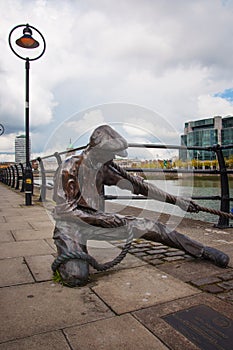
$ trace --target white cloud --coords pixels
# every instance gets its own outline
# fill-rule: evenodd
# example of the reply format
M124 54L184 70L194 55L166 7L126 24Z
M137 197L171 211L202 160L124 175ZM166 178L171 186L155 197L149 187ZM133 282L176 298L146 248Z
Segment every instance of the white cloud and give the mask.
M202 95L198 97L198 115L201 116L210 116L208 115L214 116L218 116L219 114L221 117L224 110L224 114L223 116L229 115L233 115L233 103L230 101L220 97L214 97L210 95Z
M82 134L87 132L92 129L104 123L104 118L102 112L98 108L85 113L84 114L82 118L77 120L76 117L74 120L68 121L64 123L64 127L66 127L69 129L73 129L76 133L77 136L81 136Z
M148 131L147 131L143 128L140 126L131 125L127 124L125 124L124 123L123 128L126 132L128 135L132 135L134 137L146 137L148 135Z
M16 134L13 134L5 135L4 134L0 136L0 148L1 152L14 152L14 145Z
M15 160L15 155L11 154L0 154L0 162L14 162Z
M185 0L169 1L107 0L78 2L70 0L39 0L27 3L23 0L0 1L0 10L3 15L0 31L0 74L1 78L0 95L0 123L4 124L7 135L22 130L24 123L24 86L25 82L24 62L20 60L11 52L7 41L10 30L17 24L28 23L38 28L45 36L47 47L44 56L37 61L31 62L30 75L30 125L32 133L39 127L43 136L33 144L42 150L44 141L52 133L51 128L56 128L67 119L70 114L77 113L94 105L112 102L121 102L144 106L159 113L167 121L168 129L159 123L156 131L151 120L138 118L138 124L155 133L166 140L179 142L178 134L182 132L185 121L219 115L233 114L231 103L219 97L213 97L215 93L232 87L233 53L232 38L232 17L233 3L216 0ZM78 127L77 133L82 132L110 119L99 116L85 118L81 112L73 127ZM127 118L123 122L133 122Z

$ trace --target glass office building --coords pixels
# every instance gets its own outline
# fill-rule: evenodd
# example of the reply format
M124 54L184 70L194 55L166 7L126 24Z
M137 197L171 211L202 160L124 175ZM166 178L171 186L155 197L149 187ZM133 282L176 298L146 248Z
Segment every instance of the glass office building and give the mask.
M233 116L228 116L223 118L220 116L216 116L216 117L194 121L186 122L184 129L184 133L181 137L181 145L189 147L197 146L202 147L207 147L215 145L213 144L226 145L233 144ZM195 159L204 160L211 160L215 159L215 154L209 151L195 150L189 150L188 152L185 150L180 150L180 159L184 161L189 160ZM224 150L224 156L228 158L233 154L233 149Z

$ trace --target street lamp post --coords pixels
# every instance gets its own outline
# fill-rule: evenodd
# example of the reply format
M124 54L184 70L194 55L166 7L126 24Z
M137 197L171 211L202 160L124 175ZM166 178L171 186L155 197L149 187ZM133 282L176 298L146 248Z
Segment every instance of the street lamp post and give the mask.
M40 31L34 27L27 24L21 24L14 27L11 31L9 35L9 45L14 54L21 59L25 60L25 73L26 71L25 80L26 89L25 98L25 127L26 149L26 166L24 172L23 177L25 192L25 205L32 205L32 195L33 179L32 170L30 162L30 148L29 125L29 76L30 62L38 59L44 54L46 47L46 43L44 38ZM12 35L17 29L23 27L23 36L16 40L15 43L18 46L24 49L34 49L40 46L39 42L32 37L32 29L37 32L42 40L43 45L40 53L34 57L31 58L16 51L12 44Z

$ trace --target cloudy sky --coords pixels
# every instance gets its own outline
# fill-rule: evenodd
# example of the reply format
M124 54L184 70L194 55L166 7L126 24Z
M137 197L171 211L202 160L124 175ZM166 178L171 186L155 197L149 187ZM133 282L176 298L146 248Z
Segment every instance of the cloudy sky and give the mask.
M9 47L8 38L11 29L18 24L28 23L41 31L46 39L47 48L42 58L31 63L30 76L30 127L33 155L64 149L71 139L76 146L85 141L93 128L98 125L108 123L119 129L130 142L156 142L179 144L185 121L211 117L215 115L227 116L233 113L233 0L93 0L30 0L0 0L1 23L0 28L0 123L4 125L6 131L0 138L0 161L15 158L7 153L14 152L14 137L23 133L24 126L25 73L24 62L15 56ZM21 29L17 34L21 37Z

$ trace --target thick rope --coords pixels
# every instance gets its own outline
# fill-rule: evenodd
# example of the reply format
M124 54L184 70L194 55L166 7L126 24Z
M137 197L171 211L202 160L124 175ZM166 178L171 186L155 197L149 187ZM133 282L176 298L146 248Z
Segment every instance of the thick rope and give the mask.
M134 184L138 187L140 192L145 192L149 195L148 196L154 199L160 200L171 204L175 204L187 210L189 206L190 201L191 200L180 197L175 196L160 190L160 189L153 185L140 181L134 176L131 175L125 170L117 164L113 162L112 162L110 166L112 168L116 170L122 176L133 184ZM214 209L201 206L196 203L192 202L195 206L196 211L195 209L193 212L198 212L200 211L209 213L215 215L221 216L226 218L233 219L233 214Z
M120 263L124 258L128 252L132 243L133 238L133 234L131 233L127 239L126 243L123 248L119 255L111 261L101 264L96 261L96 259L87 253L80 251L70 252L59 255L54 261L51 267L54 273L57 269L58 269L60 265L72 259L81 259L88 262L92 267L98 271L106 271L106 270L111 268Z
M204 212L210 213L211 214L223 217L230 219L233 219L233 214L224 212L219 210L214 209L201 206L198 205L198 210Z

